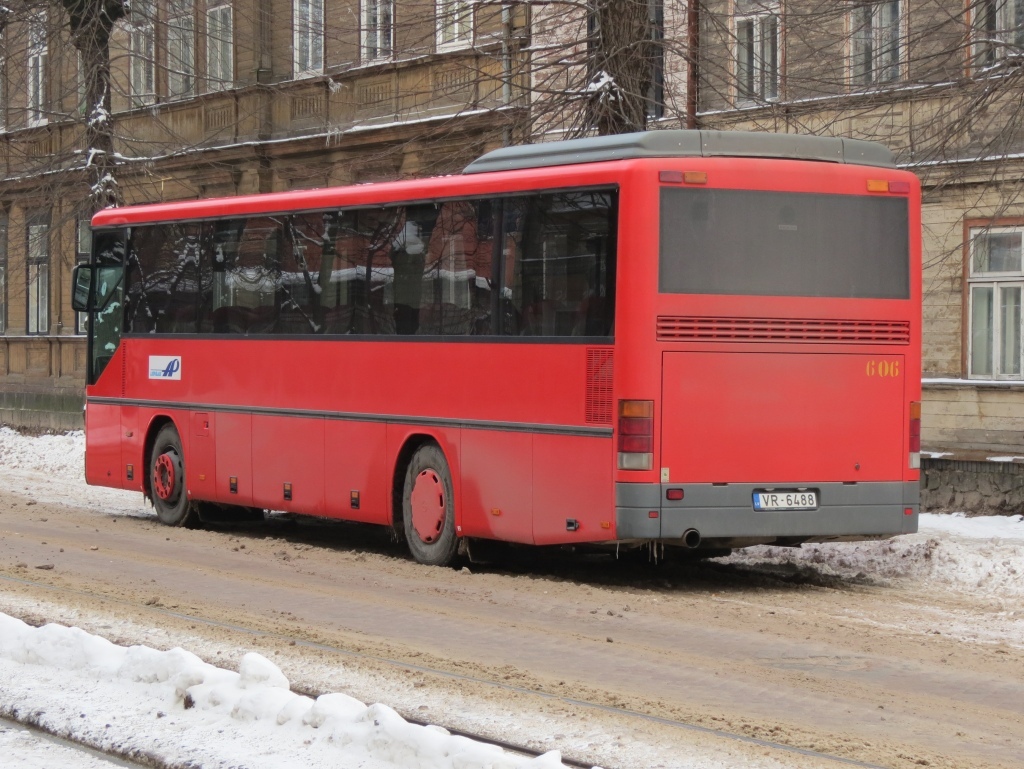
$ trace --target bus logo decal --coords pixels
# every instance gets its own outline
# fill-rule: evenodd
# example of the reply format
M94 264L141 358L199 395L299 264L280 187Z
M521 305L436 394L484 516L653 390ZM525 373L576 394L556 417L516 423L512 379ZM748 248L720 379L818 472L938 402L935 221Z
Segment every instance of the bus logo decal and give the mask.
M149 356L149 379L160 379L181 380L181 356Z

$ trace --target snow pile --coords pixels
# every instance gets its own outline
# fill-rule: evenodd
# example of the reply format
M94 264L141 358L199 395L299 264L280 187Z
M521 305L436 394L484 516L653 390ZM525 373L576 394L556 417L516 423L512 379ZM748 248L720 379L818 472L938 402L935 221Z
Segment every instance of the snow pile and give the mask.
M0 612L0 659L21 666L37 666L28 677L42 680L47 672L65 681L57 690L67 692L73 678L72 690L89 692L87 698L69 697L73 711L101 708L101 719L113 722L139 712L156 712L156 719L131 735L119 734L117 740L134 741L130 753L150 753L167 735L156 725L189 722L188 728L217 724L220 732L240 732L246 742L273 745L284 754L294 750L307 755L300 765L307 767L311 752L331 762L332 767L352 764L409 769L557 769L564 767L556 750L531 760L505 752L502 748L456 736L439 727L414 725L383 704L367 705L342 693L330 693L314 699L291 692L288 680L277 666L256 652L244 655L238 673L217 667L180 648L162 652L145 646L122 647L80 629L51 624L36 628ZM237 759L235 745L221 757ZM279 755L269 765L282 766ZM206 745L205 749L216 754L216 746ZM0 701L11 707L6 694Z
M1024 597L1024 515L969 518L958 512L951 515L921 514L919 533L882 541L806 544L799 548L759 547L738 551L728 558L726 562L757 567L767 564L792 568L812 568L821 574L846 580L869 577L922 582L977 596L1000 597Z
M0 465L6 468L24 469L69 478L84 478L84 457L85 441L83 432L79 431L58 435L25 436L8 427L0 427Z

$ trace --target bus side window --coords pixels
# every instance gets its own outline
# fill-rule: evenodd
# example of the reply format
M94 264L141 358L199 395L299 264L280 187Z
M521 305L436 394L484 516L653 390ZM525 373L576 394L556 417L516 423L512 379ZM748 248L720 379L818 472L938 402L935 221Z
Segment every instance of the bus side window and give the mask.
M515 249L511 288L512 299L522 312L516 333L528 336L605 336L611 333L611 305L608 288L613 285L614 256L613 249L615 207L612 193L585 191L531 196L518 240L519 249ZM506 262L510 261L510 252L506 250Z
M280 277L279 256L282 238L282 223L280 218L268 217L253 217L234 221L214 234L211 244L211 258L213 282L212 310L207 331L217 334L264 334L273 332L277 314L275 303Z
M448 201L442 205L428 248L428 263L423 277L424 293L419 334L450 335L490 334L491 301L490 297L491 223L486 221L487 229L482 240L479 231L480 214L477 207L488 201Z
M191 223L170 223L159 225L132 227L127 255L127 286L129 309L125 330L132 333L196 333L201 288L200 257L200 225Z

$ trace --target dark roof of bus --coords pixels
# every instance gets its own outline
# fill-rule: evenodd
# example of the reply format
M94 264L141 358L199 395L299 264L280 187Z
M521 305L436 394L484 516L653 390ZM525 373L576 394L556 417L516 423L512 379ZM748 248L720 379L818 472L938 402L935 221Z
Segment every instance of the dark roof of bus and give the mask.
M895 167L890 150L877 143L844 138L734 131L688 130L656 130L652 131L507 147L492 151L474 161L463 170L467 174L561 165L644 158L699 157L737 157L794 159L833 162L891 168Z

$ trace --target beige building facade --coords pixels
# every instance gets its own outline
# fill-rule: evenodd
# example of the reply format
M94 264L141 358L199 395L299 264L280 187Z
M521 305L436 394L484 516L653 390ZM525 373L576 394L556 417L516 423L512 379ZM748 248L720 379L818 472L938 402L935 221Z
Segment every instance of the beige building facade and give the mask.
M111 40L112 106L118 181L124 202L151 202L343 184L457 171L481 152L502 144L564 136L580 130L579 114L603 77L591 66L595 24L579 5L489 4L452 0L147 0L116 25ZM658 46L648 98L649 128L704 127L848 136L882 141L922 180L924 192L924 445L936 456L931 467L953 472L963 463L1024 455L1024 356L1021 307L1024 288L1024 109L1020 99L1024 38L1024 0L895 0L812 3L805 0L715 0L702 4L694 25L686 1L645 0ZM67 289L72 267L88 253L89 171L83 168L84 76L58 5L32 4L5 13L0 44L0 298L0 422L55 428L79 425L85 353L79 320L71 310ZM1012 476L1016 461L994 466Z

